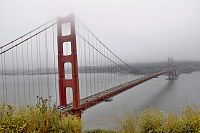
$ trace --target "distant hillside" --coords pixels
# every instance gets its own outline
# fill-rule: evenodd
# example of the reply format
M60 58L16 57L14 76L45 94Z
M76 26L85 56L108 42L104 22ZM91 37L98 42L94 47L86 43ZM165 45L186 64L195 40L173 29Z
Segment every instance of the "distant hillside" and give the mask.
M135 63L130 65L137 69L146 74L152 73L160 70L163 68L167 68L168 64L168 62L158 62L154 63ZM176 61L175 64L178 72L181 73L190 73L196 71L200 71L200 61Z
M134 68L133 70L129 71L129 73L140 74L151 74L151 73L159 71L163 69L167 69L168 67L168 62L158 62L154 63L135 63L131 64L132 68ZM79 67L79 73L117 73L115 72L122 73L122 74L126 72L125 69L120 68L116 66L83 66ZM29 70L25 69L23 72L22 69L19 69L17 73L16 69L14 72L11 70L5 70L4 73L8 75L13 75L21 74L28 75L33 75L42 74L40 75L47 74L53 74L58 73L58 69L56 68L51 68L45 69L47 68L40 68L42 69L37 69ZM175 64L179 73L190 73L196 71L200 71L200 60L199 62L195 61L176 61ZM66 73L71 73L71 68L65 70ZM1 69L0 72L0 76L2 72L2 70ZM126 66L123 67L126 68Z

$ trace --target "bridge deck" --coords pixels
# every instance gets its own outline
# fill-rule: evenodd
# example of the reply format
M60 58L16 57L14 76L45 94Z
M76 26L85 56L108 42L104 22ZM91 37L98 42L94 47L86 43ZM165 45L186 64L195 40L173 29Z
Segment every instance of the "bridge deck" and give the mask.
M87 97L83 99L82 98L80 103L81 105L79 109L75 109L72 107L72 103L68 104L67 107L59 107L59 109L63 112L70 112L81 111L81 112L85 110L102 102L114 96L118 95L118 94L127 90L144 82L161 75L169 72L169 70L164 71L159 72L149 75L145 76L129 82L123 84L109 89L104 91L91 96Z

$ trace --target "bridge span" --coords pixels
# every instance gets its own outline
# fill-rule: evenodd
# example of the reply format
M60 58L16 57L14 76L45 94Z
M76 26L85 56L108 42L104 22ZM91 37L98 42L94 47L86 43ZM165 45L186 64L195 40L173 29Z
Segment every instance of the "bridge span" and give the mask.
M140 78L134 80L109 89L96 94L85 98L80 101L80 107L76 109L74 107L73 109L72 103L68 104L67 107L59 107L59 108L62 112L69 113L74 113L80 114L85 110L98 104L119 94L132 88L145 82L154 78L156 78L161 75L165 74L169 74L170 72L170 70L165 70L163 71L158 72L148 75L144 76ZM173 80L172 78L168 80Z

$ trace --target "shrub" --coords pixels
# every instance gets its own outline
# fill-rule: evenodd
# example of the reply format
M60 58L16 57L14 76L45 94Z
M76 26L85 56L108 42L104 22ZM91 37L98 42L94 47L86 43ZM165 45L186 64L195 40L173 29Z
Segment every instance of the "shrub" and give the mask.
M125 118L125 119L122 123L122 132L127 133L136 133L136 124L134 118L130 115L126 117Z
M7 105L0 105L0 132L7 133L25 133L23 132L32 133L54 133L52 132L59 133L80 133L83 125L79 118L75 116L71 115L65 115L61 113L54 107L48 107L48 101L40 98L35 106L31 106L21 107L18 108L13 106ZM114 130L107 130L99 129L87 131L83 133L196 133L200 132L200 110L196 108L192 107L186 107L183 111L182 115L178 116L171 114L167 115L161 112L156 111L152 110L146 110L137 117L130 116L126 116L124 120L122 121L120 130L112 131Z
M134 121L133 117L127 117L127 119L125 119L122 125L123 126L123 130L121 130L125 133L199 133L200 131L200 110L195 108L190 107L186 107L183 111L183 112L182 116L177 116L173 114L166 115L164 113L153 110L146 110L139 115L138 119L134 120L138 122L134 122Z
M35 133L47 133L51 132L74 133L79 133L81 132L82 124L79 118L75 116L70 115L66 116L65 115L60 113L57 109L52 107L48 107L48 103L47 101L40 98L36 106L29 106L17 108L9 105L1 105L0 108L0 132L15 132L20 133L24 132Z
M166 133L172 133L177 131L178 127L178 117L173 114L170 114L166 116L165 117L163 125L163 132Z
M200 110L190 107L186 107L183 112L182 118L179 119L177 129L176 127L176 132L187 133L195 133L200 132Z
M163 113L161 112L159 112L151 110L147 110L145 111L139 115L139 121L138 126L141 133L158 133L162 131L163 122L164 120Z

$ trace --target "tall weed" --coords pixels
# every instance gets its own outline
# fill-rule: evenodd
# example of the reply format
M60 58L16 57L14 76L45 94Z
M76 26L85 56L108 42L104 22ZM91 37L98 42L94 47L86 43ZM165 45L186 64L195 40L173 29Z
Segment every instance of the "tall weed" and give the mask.
M24 133L24 132L31 133L48 133L53 132L58 133L56 132L69 133L80 133L82 128L82 124L79 118L75 116L70 115L66 116L66 115L60 113L56 108L48 106L48 101L41 98L39 98L38 103L34 106L18 107L20 108L13 107L9 105L0 105L0 132L11 133L9 132Z

